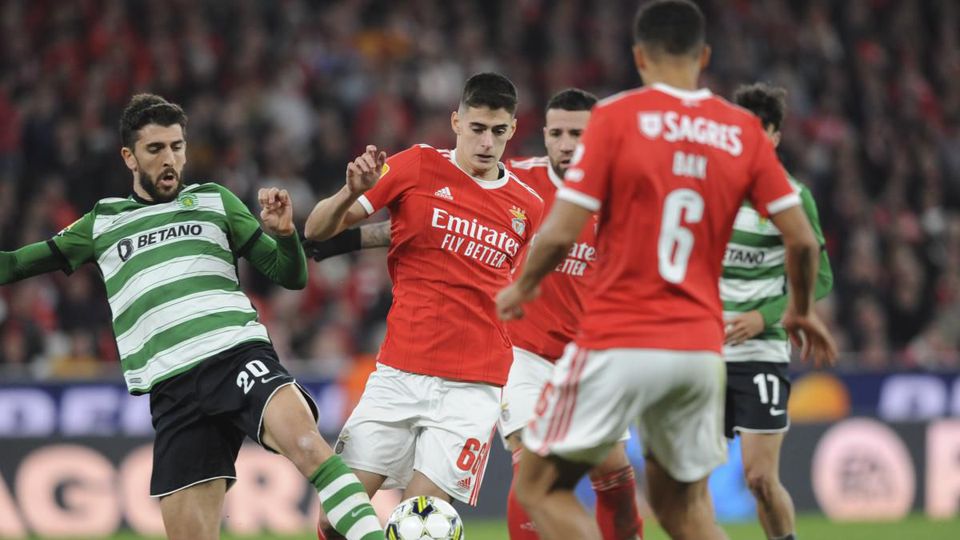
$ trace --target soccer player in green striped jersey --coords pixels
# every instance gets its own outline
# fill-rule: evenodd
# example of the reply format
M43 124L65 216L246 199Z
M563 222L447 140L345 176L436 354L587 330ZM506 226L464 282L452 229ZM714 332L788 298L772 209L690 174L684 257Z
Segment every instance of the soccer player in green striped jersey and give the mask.
M729 439L740 433L746 481L756 500L760 522L769 539L794 539L794 504L779 479L779 454L784 435L790 425L786 411L790 387L787 370L790 359L790 349L787 334L780 322L787 305L785 273L785 250L779 231L745 202L737 216L731 238L726 251L720 288L726 323L726 339L724 354L727 363L726 432ZM769 137L775 146L780 142L781 125L785 112L785 90L760 83L738 88L734 96L735 103L749 110L759 117ZM819 300L830 292L833 279L815 204L809 189L791 177L790 181L800 194L803 208L821 247L821 255L814 296Z
M245 436L290 459L318 490L322 505L336 528L349 539L368 540L385 538L363 487L317 431L317 405L278 361L266 330L238 282L237 261L242 256L273 281L288 289L302 289L306 283L306 260L293 224L291 200L287 192L273 188L259 190L261 224L235 195L216 183L184 185L181 177L186 161L186 116L181 108L154 94L134 95L120 118L121 155L134 180L129 197L100 199L91 211L50 240L0 254L0 285L58 269L70 273L87 262L97 265L105 285L125 382L131 394L149 394L155 434L151 495L158 497L167 535L170 539L218 539L224 495L236 478L234 463Z

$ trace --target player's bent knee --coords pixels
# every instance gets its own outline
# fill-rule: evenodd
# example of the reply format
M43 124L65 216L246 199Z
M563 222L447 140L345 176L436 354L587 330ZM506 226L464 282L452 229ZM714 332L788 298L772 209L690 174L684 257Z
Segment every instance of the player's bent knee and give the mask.
M746 482L749 489L758 500L765 501L770 499L776 486L779 481L776 475L764 470L751 470L747 469L746 474Z

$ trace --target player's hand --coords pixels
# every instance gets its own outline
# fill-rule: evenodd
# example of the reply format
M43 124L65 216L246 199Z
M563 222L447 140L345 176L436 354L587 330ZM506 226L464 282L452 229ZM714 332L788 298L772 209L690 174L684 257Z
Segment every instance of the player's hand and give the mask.
M796 314L789 307L783 318L782 323L795 346L800 349L801 359L805 361L812 355L814 359L814 365L818 367L835 365L837 358L837 346L823 322L814 313L804 316Z
M499 318L503 320L513 320L522 318L524 314L522 307L524 303L531 301L539 295L539 286L532 290L527 291L519 286L518 282L515 282L510 285L499 292L496 297L496 307Z
M382 172L386 159L386 153L382 151L378 152L377 147L373 145L368 145L365 152L348 164L346 172L346 184L350 194L359 196L373 187L378 180Z
M293 220L293 211L291 199L287 191L276 188L261 188L258 192L258 198L261 208L260 216L264 230L271 235L285 237L293 235L295 231Z
M726 322L725 327L725 344L732 345L738 345L762 332L764 328L764 323L763 318L759 311L753 310L742 314Z

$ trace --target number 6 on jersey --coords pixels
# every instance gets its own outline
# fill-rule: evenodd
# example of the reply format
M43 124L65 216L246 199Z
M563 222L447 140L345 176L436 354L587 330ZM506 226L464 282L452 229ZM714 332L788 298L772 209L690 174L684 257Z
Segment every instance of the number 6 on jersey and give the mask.
M703 217L704 201L700 194L694 190L683 188L672 191L668 194L664 201L660 234L658 242L658 267L660 275L668 282L676 284L682 283L686 275L689 258L693 248L695 239L693 232L683 225L701 222Z

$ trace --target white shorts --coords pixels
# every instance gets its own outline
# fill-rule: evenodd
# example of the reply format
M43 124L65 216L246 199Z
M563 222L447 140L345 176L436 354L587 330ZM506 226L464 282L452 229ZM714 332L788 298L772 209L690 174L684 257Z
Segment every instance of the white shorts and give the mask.
M550 382L554 372L555 364L541 356L521 348L513 347L513 360L503 392L498 430L505 448L510 449L506 441L507 437L522 430L534 417L535 406L545 385ZM620 441L627 441L630 437L628 429L621 437Z
M501 389L492 385L456 381L406 372L378 363L376 371L370 375L360 401L343 427L335 449L349 467L387 476L383 489L405 488L416 469L454 498L475 506L485 470L490 444L499 413Z
M726 446L723 434L725 365L721 356L712 352L635 349L614 349L593 351L569 347L558 363L552 378L536 408L537 415L524 431L523 440L527 448L541 455L556 455L567 460L598 464L630 423L636 421L645 449L676 481L691 482L705 478L715 468L726 461Z

